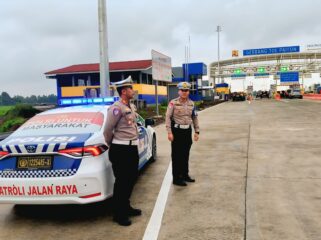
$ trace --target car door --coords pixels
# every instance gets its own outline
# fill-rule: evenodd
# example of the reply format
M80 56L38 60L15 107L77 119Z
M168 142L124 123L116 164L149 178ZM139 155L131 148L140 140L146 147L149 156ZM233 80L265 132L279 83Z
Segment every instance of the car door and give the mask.
M139 168L140 168L146 163L148 159L147 159L148 141L147 130L145 126L145 121L139 114L137 117L137 121L139 136L138 153L139 151Z

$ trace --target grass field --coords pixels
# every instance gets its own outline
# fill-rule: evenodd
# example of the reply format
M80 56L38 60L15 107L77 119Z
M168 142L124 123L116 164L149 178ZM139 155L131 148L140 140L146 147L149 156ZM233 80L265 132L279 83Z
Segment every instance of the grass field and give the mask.
M5 115L6 111L7 112L15 106L0 106L0 117L4 115Z
M39 112L36 108L35 110L31 105L23 104L19 104L21 105L11 106L0 106L0 133L13 131L15 130L20 126L28 119L34 116L35 114Z

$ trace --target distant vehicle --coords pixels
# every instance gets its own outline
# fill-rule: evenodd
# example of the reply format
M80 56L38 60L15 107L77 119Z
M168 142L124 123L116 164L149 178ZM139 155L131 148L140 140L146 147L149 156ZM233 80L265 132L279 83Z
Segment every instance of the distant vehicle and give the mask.
M243 92L233 92L232 95L232 101L245 101L246 99L246 94Z
M302 99L303 97L300 89L291 89L289 90L288 91L288 98L293 99L293 98L297 98Z
M289 93L286 91L282 90L280 93L281 98L289 98Z
M270 98L270 96L269 91L258 91L256 95L256 98L261 98L259 99L266 98Z

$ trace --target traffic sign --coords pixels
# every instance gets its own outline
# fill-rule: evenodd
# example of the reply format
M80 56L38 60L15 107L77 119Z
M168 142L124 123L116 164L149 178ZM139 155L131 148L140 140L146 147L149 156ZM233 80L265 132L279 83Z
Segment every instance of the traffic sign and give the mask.
M299 82L299 72L281 72L280 75L280 82L283 83L295 82Z
M288 47L283 47L267 48L255 49L251 49L243 50L243 56L257 55L274 54L289 53L296 52L300 52L300 46L286 46Z

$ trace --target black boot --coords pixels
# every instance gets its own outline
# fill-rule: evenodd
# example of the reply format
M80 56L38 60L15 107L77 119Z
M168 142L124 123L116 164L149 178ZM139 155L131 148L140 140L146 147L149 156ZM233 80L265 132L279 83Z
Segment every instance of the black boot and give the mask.
M186 182L181 179L175 179L174 181L173 179L173 184L179 186L187 186L187 184L185 183Z
M130 226L132 222L130 220L128 217L124 217L114 216L113 219L113 221L118 223L119 225L124 226Z
M141 209L136 209L132 207L129 207L128 212L128 216L138 216L142 215L142 213Z
M187 175L182 179L186 182L195 182L195 179L193 179L188 175Z

